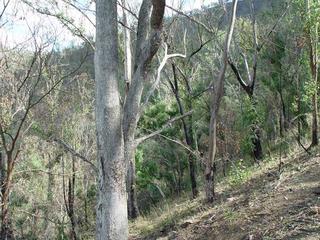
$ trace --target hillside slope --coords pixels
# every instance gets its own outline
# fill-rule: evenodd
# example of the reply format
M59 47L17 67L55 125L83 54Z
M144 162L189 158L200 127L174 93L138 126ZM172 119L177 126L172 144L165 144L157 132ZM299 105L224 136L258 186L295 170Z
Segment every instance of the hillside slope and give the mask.
M140 219L131 225L132 233L132 240L150 239L205 240L249 240L298 239L316 240L320 239L320 155L310 156L304 153L299 153L285 159L282 173L279 178L278 159L263 163L244 183L227 187L227 183L221 183L215 204L211 207L205 204L200 200L189 201L167 206L167 211L157 216L151 216Z

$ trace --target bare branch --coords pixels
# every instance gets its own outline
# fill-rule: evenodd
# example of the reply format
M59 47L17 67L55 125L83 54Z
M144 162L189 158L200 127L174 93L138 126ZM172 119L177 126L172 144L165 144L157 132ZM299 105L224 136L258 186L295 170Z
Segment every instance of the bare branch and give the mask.
M43 99L51 93L62 81L76 73L82 66L85 62L88 56L88 52L87 51L86 55L81 62L78 67L74 69L74 70L63 76L53 84L49 90L44 94L36 101L31 104L30 107L31 108L32 108L36 105L40 103L42 100Z
M38 8L34 6L33 5L29 0L23 0L23 2L29 6L31 8L40 14L49 16L57 18L61 23L63 25L76 36L80 38L89 44L90 47L94 50L95 48L93 44L89 39L89 37L85 36L85 35L81 29L70 19L69 19L61 14L55 13L50 12L48 9Z
M208 32L211 33L215 33L217 32L210 28L208 26L192 17L180 10L174 8L174 7L167 5L166 6L166 7L175 12L185 17L191 21L199 25Z
M89 160L85 157L73 149L70 145L66 143L62 140L57 138L53 138L52 141L58 144L63 147L63 148L74 156L82 160L90 165L93 169L93 170L97 172L98 171L96 166Z
M165 43L164 42L165 48L165 54L158 68L156 78L147 95L146 99L144 103L144 106L148 103L150 98L153 94L157 86L159 85L161 77L161 73L166 64L169 59L177 57L184 58L186 57L186 53L184 54L177 53L173 54L168 54L168 45Z
M39 52L35 51L35 52L30 65L29 67L26 75L20 86L18 87L17 91L19 92L29 78L32 71L32 69L37 59L38 55Z
M243 79L238 68L237 67L233 62L230 57L228 60L228 64L229 64L236 77L236 78L240 84L242 88L246 91L248 95L252 95L252 90L251 88Z
M204 42L201 42L200 46L198 47L200 48L198 48L192 52L188 58L190 62L190 59L195 55L202 50L202 48L213 40L214 39L210 39Z
M189 152L193 155L203 163L205 162L204 160L197 151L195 151L188 146L186 145L182 142L178 140L170 138L164 135L160 134L157 135L169 141L179 145L180 146Z
M175 122L188 116L192 115L193 111L190 111L186 113L177 117L175 117L171 119L165 124L162 127L162 128L154 132L149 134L149 135L144 136L137 139L136 140L136 145L138 145L145 141L146 140L155 136L159 134L165 130L169 127L171 126L171 124Z
M94 28L95 26L94 22L89 18L89 17L81 8L76 5L72 3L72 1L63 0L64 4L65 2L66 4L71 6L84 16L91 24Z
M248 63L247 58L245 54L241 53L241 54L243 58L247 74L248 82L250 83L247 85L252 85L252 81L253 81L251 76Z
M8 6L11 0L8 0L3 2L4 6L1 12L0 13L0 21L2 17L3 17L4 13ZM2 24L1 28L3 26Z
M270 30L266 35L260 46L258 46L258 52L262 49L267 41L267 39L275 30L287 13L290 6L291 5L287 4L286 8L283 12L282 14L277 20L273 26Z
M121 8L129 13L137 20L139 19L137 15L130 9L126 6L126 5L119 1L117 1L117 3Z

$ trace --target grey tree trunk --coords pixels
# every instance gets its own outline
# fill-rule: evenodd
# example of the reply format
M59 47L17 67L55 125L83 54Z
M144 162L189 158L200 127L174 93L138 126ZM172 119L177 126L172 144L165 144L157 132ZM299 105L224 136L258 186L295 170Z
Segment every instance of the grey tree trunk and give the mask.
M126 175L129 164L128 184L129 194L128 200L129 204L129 213L132 206L137 209L135 182L135 172L134 155L136 147L135 142L135 132L141 113L141 99L145 84L148 79L149 67L154 56L158 51L161 41L161 34L165 5L165 0L143 0L139 14L134 65L131 82L127 86L127 93L122 114L118 84L118 58L117 0L98 0L96 4L96 47L95 62L96 84L96 119L97 131L99 178L97 213L97 239L127 239L128 235L127 210ZM130 74L128 70L126 77L130 78Z
M97 154L98 160L98 194L96 210L96 240L124 240L128 239L127 199L125 177L127 168L124 157L124 146L122 132L122 119L119 90L118 85L118 37L117 14L117 0L96 0L96 41L95 64L96 96L96 117L97 139L98 150Z
M315 92L312 97L312 105L313 109L312 116L312 141L311 146L315 146L319 144L318 135L318 89L317 91L318 83L318 72L317 53L317 43L313 43L311 39L312 37L311 35L310 38L310 65L313 81L317 87L316 88Z
M205 188L206 198L208 202L213 202L214 198L214 173L213 169L214 161L216 153L216 133L217 121L218 113L221 101L223 95L224 87L225 74L228 62L228 54L230 46L234 28L236 17L236 13L238 0L233 0L232 14L228 32L226 37L225 42L222 59L222 64L218 78L214 88L213 96L212 97L211 114L209 132L209 157L206 162L205 173Z
M134 219L138 217L140 213L139 214L139 210L137 200L136 178L135 163L135 155L136 147L134 143L135 142L128 142L126 143L125 144L125 158L129 165L128 164L127 181L128 203L128 215L129 219Z
M319 23L317 23L312 28L312 24L308 27L307 31L307 35L309 47L310 69L311 69L312 79L316 87L315 92L312 97L312 105L313 109L312 118L312 142L310 147L315 146L319 144L318 135L318 89L317 91L318 85L318 43L319 39L318 32ZM312 17L310 12L311 8L310 0L305 0L306 9L307 15L308 20L311 20L311 16Z
M136 146L135 141L135 132L142 110L143 110L141 102L142 94L146 84L149 79L150 67L151 62L158 50L162 39L161 38L162 24L165 7L165 0L143 0L139 13L138 25L133 69L133 73L130 85L127 94L124 106L123 120L123 132L125 151L125 162L129 164L128 173L128 210L130 218L136 218L139 214L139 213L136 195L135 178L135 165L134 160Z
M12 181L14 164L14 159L12 156L12 152L10 151L6 153L7 166L6 169L6 175L2 188L1 209L1 230L0 239L10 239L13 237L12 234L10 227L9 210L9 197L11 189L11 185Z

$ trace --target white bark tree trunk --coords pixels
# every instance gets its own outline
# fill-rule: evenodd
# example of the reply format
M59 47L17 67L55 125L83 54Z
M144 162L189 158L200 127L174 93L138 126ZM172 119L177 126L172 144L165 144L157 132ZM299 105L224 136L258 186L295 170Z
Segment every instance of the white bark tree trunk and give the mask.
M214 196L214 178L213 165L216 153L216 130L218 113L221 101L223 95L225 75L226 70L228 62L228 54L230 46L234 28L236 17L236 13L238 0L233 0L232 14L229 29L226 37L225 42L222 59L222 64L218 78L214 88L213 96L212 97L211 114L209 132L209 158L207 159L205 171L205 186L206 198L208 202L213 202Z
M128 92L131 83L132 75L132 60L131 41L131 35L130 30L128 25L129 25L125 8L127 8L127 4L125 0L123 0L121 1L123 8L123 24L125 25L123 30L124 32L124 39L125 67L125 74L126 88L126 92Z

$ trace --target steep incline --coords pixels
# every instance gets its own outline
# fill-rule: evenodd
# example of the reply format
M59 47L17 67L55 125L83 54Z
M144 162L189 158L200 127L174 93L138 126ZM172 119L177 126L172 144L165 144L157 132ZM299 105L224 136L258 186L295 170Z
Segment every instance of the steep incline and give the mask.
M184 207L177 205L171 207L171 220L162 220L162 224L156 225L157 219L144 219L145 224L149 221L149 231L140 232L140 236L131 237L134 239L143 239L212 240L273 240L277 239L290 240L298 239L315 240L320 240L320 155L311 157L303 153L285 159L282 173L279 178L278 163L277 159L263 163L255 173L244 183L237 187L224 188L221 183L215 206L209 207L199 201L187 202ZM132 228L139 234L139 225L132 224ZM145 234L142 238L141 234Z

